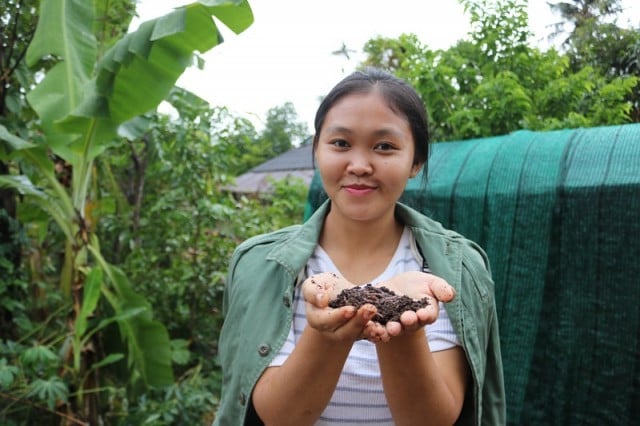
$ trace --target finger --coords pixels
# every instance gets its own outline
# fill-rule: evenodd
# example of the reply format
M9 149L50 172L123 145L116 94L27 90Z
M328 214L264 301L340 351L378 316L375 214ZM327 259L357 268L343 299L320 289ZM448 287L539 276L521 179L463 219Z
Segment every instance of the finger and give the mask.
M402 330L402 326L400 322L394 321L388 321L385 327L389 336L391 337L395 337L401 334Z
M330 300L334 300L343 289L353 286L350 282L338 275L333 273L326 272L324 273L316 274L309 277L302 283L302 293L305 300L314 303L319 303L318 307L326 307ZM319 297L318 294L321 294L325 296Z
M327 290L309 281L305 281L302 286L301 292L304 300L308 303L318 307L323 308L327 306L328 302L328 298L326 295Z
M381 341L382 337L375 325L376 323L372 321L369 321L366 326L361 335L360 339L368 340L373 343L377 343Z
M439 313L439 309L438 302L432 299L429 305L425 307L418 309L415 313L418 322L423 325L430 324L436 321L438 317Z
M402 326L403 329L407 329L411 330L412 329L417 325L418 325L418 317L415 311L404 311L400 316L400 322Z
M383 326L380 324L376 322L377 326L381 328L380 335L380 341L384 343L388 342L390 341L392 336L390 335L385 326Z
M437 279L430 282L429 286L432 293L435 298L439 301L445 302L449 302L454 299L456 293L454 288L450 285L443 279L436 277Z
M329 294L323 290L312 295L313 299L308 301L313 305L318 308L323 309L328 307L329 303Z
M372 329L370 324L372 319L377 314L377 309L371 304L365 304L358 309L352 317L338 329L335 330L337 335L344 339L348 339L359 340L367 328L368 326L370 332Z
M382 342L386 342L390 340L390 337L385 327L379 323L374 321L369 321L363 333L363 338L364 338L374 343Z
M317 306L323 308L327 306L329 302L333 288L335 287L335 276L325 273L310 276L302 283L302 292L304 300Z
M348 306L334 309L330 308L325 308L321 309L310 303L307 303L307 310L306 314L308 324L315 329L324 332L331 332L338 329L346 324L349 320L353 318L356 312L354 307Z

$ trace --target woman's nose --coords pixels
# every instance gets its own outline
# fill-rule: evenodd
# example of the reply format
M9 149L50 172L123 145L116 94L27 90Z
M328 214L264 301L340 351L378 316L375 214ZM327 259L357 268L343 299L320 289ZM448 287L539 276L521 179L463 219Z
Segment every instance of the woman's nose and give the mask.
M373 169L371 163L369 159L366 155L353 155L348 164L347 169L348 172L358 176L366 175L371 174Z

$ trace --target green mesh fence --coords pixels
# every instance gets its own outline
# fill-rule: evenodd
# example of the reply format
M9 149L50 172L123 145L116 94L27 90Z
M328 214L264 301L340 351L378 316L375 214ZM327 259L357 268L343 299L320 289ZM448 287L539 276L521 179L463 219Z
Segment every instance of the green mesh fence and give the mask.
M628 425L640 423L640 124L545 132L522 131L500 137L434 144L429 164L429 183L423 188L420 175L409 182L402 200L483 246L490 257L495 284L507 394L508 420L509 425ZM306 213L307 217L326 198L317 174L311 184Z

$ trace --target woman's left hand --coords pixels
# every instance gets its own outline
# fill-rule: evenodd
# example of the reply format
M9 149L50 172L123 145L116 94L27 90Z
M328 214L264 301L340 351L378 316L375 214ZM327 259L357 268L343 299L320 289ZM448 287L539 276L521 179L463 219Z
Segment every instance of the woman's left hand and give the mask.
M406 332L415 331L423 327L436 321L439 313L439 306L438 302L449 302L454 299L456 294L454 288L443 279L432 274L418 271L410 271L399 274L387 281L377 283L376 286L385 286L397 294L401 295L405 295L415 300L419 300L425 298L429 301L429 305L414 312L410 310L402 313L400 317L400 321L391 321L386 324L386 329L390 337L394 337Z

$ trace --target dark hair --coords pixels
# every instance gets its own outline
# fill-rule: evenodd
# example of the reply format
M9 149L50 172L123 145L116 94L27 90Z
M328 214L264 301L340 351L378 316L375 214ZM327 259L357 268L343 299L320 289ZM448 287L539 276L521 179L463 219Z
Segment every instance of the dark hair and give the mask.
M392 110L405 115L408 121L414 140L414 164L423 163L423 178L426 183L430 139L426 109L420 96L413 87L403 80L386 71L376 68L366 68L363 70L354 72L338 83L327 95L322 101L316 113L314 124L315 132L313 140L313 148L315 152L322 127L327 114L334 104L344 97L354 93L368 93L377 88Z

